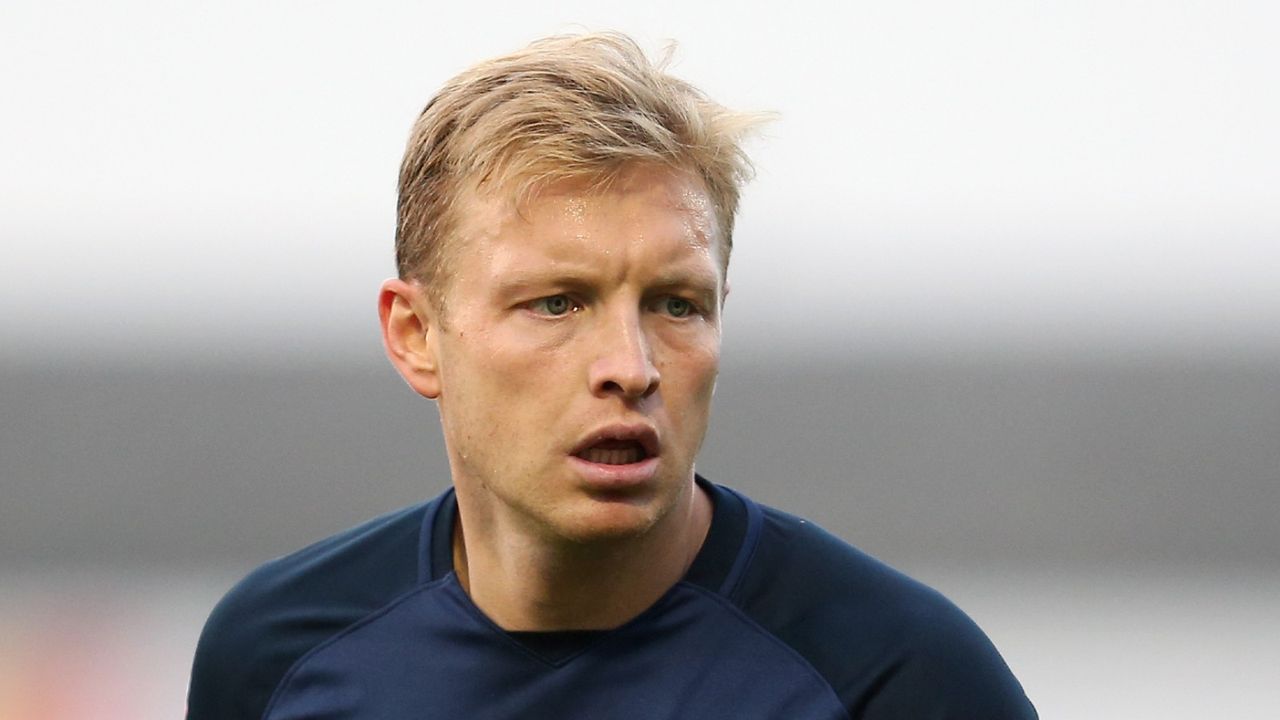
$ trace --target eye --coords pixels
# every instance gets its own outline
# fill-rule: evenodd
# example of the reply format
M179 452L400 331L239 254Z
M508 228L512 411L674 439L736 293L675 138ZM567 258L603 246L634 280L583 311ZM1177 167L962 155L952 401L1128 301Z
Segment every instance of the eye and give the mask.
M561 316L578 309L574 302L567 295L560 294L556 295L540 298L529 303L529 308L537 313L550 316Z
M662 306L663 310L669 315L676 318L681 318L686 317L694 312L694 307L691 302L683 298L673 296L669 296L663 301Z

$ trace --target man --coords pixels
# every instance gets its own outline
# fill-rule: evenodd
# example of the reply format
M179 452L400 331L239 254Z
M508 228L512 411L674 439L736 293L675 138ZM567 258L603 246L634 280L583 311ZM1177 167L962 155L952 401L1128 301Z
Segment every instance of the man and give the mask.
M739 142L760 118L729 111L651 65L634 43L618 34L553 38L463 72L432 99L415 125L401 171L397 245L398 277L383 284L379 308L387 355L411 388L438 403L454 485L449 492L269 563L241 582L215 609L199 643L188 702L191 720L335 718L1026 718L1035 712L987 637L946 600L811 525L694 475L694 461L707 428L719 357L726 272L739 187L750 170Z

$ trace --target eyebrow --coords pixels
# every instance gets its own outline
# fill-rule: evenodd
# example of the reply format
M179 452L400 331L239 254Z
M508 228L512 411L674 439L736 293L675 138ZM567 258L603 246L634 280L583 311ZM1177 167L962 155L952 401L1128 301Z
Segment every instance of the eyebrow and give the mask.
M718 273L708 273L697 271L681 271L666 272L659 274L652 285L662 288L679 287L691 287L712 292L718 289L719 281Z
M572 290L589 290L598 283L590 269L570 267L551 269L514 269L495 281L495 292L502 297L508 297L534 288L545 287L561 287ZM660 272L648 285L652 290L670 290L680 288L688 288L708 299L716 297L720 288L718 273L709 273L692 270L677 269Z
M653 290L666 291L682 288L686 288L696 295L699 302L707 309L714 309L721 298L721 285L719 273L707 273L696 271L678 271L660 274L652 286Z
M499 297L507 299L533 289L553 287L574 290L588 289L593 283L588 274L580 269L559 268L542 270L514 269L495 280L494 291Z

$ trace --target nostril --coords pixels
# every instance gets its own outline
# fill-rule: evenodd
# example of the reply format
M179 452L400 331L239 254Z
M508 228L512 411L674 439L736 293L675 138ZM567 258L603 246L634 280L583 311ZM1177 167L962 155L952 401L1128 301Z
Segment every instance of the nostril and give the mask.
M624 396L647 397L653 394L658 388L658 379L655 375L647 378L636 378L633 382L626 379L620 380L606 380L598 385L598 392L607 395L619 395Z
M642 354L636 353L603 353L593 361L589 369L588 381L594 394L641 398L649 396L655 391L659 376L657 368L646 353Z

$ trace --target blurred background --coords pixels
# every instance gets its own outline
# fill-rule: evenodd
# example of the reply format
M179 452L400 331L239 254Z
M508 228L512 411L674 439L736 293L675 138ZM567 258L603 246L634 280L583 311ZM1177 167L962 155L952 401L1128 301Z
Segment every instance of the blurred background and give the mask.
M705 475L809 518L948 594L988 631L1046 718L1177 718L1267 716L1280 702L1280 176L1279 8L1271 3L1150 2L608 3L568 0L549 10L529 3L79 2L11 0L0 7L0 673L2 720L158 720L182 715L191 653L205 615L233 581L259 563L374 515L439 493L448 479L434 406L409 392L381 355L374 301L378 282L391 274L396 170L410 124L437 86L468 65L550 33L611 27L629 32L654 53L678 40L673 70L731 107L779 111L780 119L751 148L760 173L745 194L735 245L716 418L698 467Z

